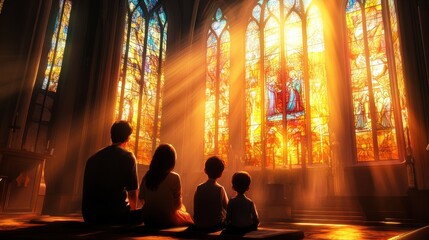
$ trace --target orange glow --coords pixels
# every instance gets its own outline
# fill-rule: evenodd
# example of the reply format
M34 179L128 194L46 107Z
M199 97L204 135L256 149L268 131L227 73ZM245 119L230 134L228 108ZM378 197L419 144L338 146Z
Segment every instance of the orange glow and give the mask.
M362 237L363 237L361 233L358 229L351 227L342 227L344 228L337 229L333 231L329 234L327 235L327 239L332 239L351 240L362 239Z
M365 235L367 230L366 228L361 226L355 225L338 224L320 223L294 223L292 224L304 227L306 226L315 227L319 227L325 229L322 231L318 231L310 235L312 239L320 239L343 240L352 240L363 239L368 236Z

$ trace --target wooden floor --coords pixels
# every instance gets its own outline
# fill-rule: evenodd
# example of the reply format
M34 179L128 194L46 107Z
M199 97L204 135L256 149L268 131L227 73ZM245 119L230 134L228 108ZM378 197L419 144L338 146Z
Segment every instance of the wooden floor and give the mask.
M360 239L376 240L383 239L401 240L410 239L416 240L423 239L429 239L429 227L419 224L384 223L350 224L316 223L280 222L263 222L259 232L240 237L222 236L218 233L208 235L184 234L184 228L180 229L169 229L161 231L150 231L142 226L125 226L93 227L89 226L84 223L79 215L57 216L2 215L0 218L0 239L9 240L29 239L34 240L50 240L87 239L120 240L124 239L143 240L155 239L159 240L184 239L299 239L321 240L333 239L344 240L349 239L353 240ZM263 235L270 232L263 232L271 229L292 233L280 237L275 235Z

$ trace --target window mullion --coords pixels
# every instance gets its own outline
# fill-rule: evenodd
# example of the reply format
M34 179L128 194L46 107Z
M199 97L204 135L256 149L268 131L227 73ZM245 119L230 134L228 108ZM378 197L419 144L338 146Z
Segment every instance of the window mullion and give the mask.
M287 90L286 88L287 70L286 68L287 64L285 45L285 35L284 31L286 18L284 15L284 2L280 0L280 23L279 21L280 29L280 59L281 63L280 66L281 82L282 100L284 112L283 110L282 115L282 137L284 145L283 146L283 162L288 164L288 155L287 140L288 142L287 135L287 118L286 103L287 99L285 94ZM275 155L274 160L275 162ZM290 166L290 164L287 165Z
M261 6L260 24L260 29L259 33L260 51L260 70L259 85L261 89L260 92L260 96L261 102L260 100L261 116L261 165L263 171L266 167L266 158L267 160L266 153L266 119L267 117L265 113L265 40L264 42L265 36L264 32L265 28L265 7L268 1L264 1L264 2Z
M311 114L310 95L309 72L308 48L307 33L307 17L305 13L301 15L302 27L302 32L303 52L303 68L305 92L304 96L305 104L304 114L305 122L305 147L301 148L302 154L301 152L302 158L302 164L303 168L306 164L306 156L308 159L308 163L311 164L313 163L312 154L311 155L312 150L311 131Z
M377 111L376 109L374 95L372 83L372 74L370 62L370 57L368 37L366 17L366 9L364 4L361 5L362 17L362 23L363 31L364 45L366 68L367 77L368 91L369 102L371 122L371 127L373 142L374 160L379 161L379 152L377 136Z

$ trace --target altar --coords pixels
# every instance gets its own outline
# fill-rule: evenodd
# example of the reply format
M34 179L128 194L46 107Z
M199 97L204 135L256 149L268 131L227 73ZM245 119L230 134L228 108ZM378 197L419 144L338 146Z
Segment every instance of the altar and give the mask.
M47 159L48 155L15 149L0 149L0 214L40 214L43 203L45 187L43 172L45 161Z

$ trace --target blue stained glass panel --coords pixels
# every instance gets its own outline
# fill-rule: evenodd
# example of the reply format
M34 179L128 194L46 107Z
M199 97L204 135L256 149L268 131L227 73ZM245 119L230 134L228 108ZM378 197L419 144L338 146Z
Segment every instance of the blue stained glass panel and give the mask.
M144 1L146 4L148 11L149 12L151 11L158 2L158 0L144 0Z

